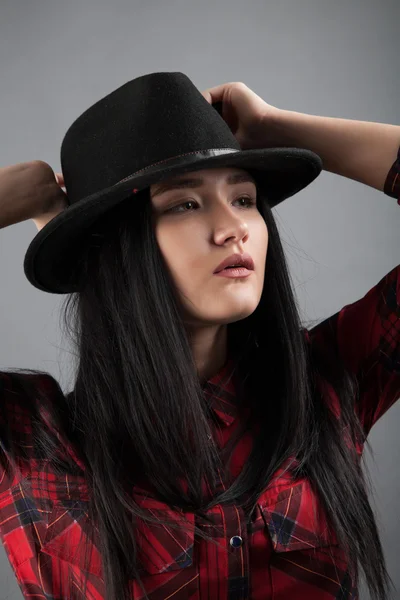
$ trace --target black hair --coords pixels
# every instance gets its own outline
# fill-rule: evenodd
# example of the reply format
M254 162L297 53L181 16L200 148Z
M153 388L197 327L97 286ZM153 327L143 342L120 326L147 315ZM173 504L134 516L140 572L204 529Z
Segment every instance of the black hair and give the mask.
M348 556L351 572L358 583L358 565L362 565L372 599L386 600L389 577L355 442L365 442L363 429L353 409L358 395L357 381L341 364L333 339L328 355L317 351L308 343L302 326L284 251L266 191L258 186L257 207L266 223L269 237L263 292L257 309L247 318L228 324L228 343L236 358L236 367L252 399L252 413L241 432L257 423L261 426L250 456L238 478L230 482L226 466L239 436L222 455L210 437L212 426L186 332L182 322L179 300L155 238L148 188L122 202L95 224L79 266L80 291L66 296L62 318L76 350L76 379L73 391L65 396L59 387L60 402L49 405L54 423L70 438L83 463L90 492L89 514L98 531L108 600L130 599L128 580L142 581L134 532L136 521L163 522L138 506L128 492L142 476L150 483L158 499L180 513L191 511L207 520L207 511L216 504L240 504L249 520L260 496L278 467L292 455L299 460L293 475L308 478L329 517L340 544ZM38 427L35 440L61 473L73 467L55 458L56 443L43 428ZM341 418L334 417L316 381L319 377L330 383L340 399ZM229 484L227 490L207 501L202 492L203 480L213 489L221 468ZM218 544L198 526L195 534ZM166 522L172 527L186 527L184 519L178 526L176 520ZM26 386L28 379L21 380L19 386ZM343 430L349 431L347 442Z

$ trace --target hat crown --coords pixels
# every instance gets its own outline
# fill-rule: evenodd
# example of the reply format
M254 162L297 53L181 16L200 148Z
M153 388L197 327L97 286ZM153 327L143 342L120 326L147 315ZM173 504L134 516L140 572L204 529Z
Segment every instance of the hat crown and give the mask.
M141 76L126 83L95 103L78 117L67 130L61 146L61 165L70 204L115 184L138 171L167 159L210 149L228 149L241 150L239 143L218 111L209 103L186 75L179 72L159 72Z

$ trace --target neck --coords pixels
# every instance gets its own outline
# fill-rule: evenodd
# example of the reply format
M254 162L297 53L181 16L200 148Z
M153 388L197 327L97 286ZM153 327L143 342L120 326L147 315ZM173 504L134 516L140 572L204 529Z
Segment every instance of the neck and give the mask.
M196 365L199 378L202 383L214 376L222 367L225 363L227 359L227 325L210 328L205 328L192 330L190 334L190 340L192 351Z

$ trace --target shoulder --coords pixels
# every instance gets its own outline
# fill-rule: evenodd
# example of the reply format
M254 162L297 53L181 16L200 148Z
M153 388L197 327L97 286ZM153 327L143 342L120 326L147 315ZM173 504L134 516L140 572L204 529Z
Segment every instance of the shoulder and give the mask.
M15 485L20 479L29 475L32 461L41 458L40 449L36 441L40 439L43 432L49 428L49 408L57 396L63 397L63 393L58 382L50 373L28 369L11 369L6 371L0 371L0 467L2 478L2 487L9 485Z
M0 371L0 427L7 426L14 429L27 415L32 416L38 411L42 411L53 401L55 396L60 395L64 395L58 382L50 373L38 370L26 369L11 369L6 371Z

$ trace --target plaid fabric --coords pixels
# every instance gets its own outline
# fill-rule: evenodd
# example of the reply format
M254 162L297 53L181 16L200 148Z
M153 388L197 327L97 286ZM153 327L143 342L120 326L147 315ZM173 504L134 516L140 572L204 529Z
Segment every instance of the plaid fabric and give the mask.
M137 534L139 562L143 570L143 583L151 600L173 599L210 600L293 600L359 599L358 592L349 574L346 559L307 478L294 480L289 458L275 474L267 488L260 496L256 512L248 526L241 507L219 505L208 513L215 525L215 536L223 542L222 549L193 537L194 514L185 513L189 525L185 531L139 523ZM55 600L80 597L83 557L73 550L82 532L85 536L89 526L87 511L88 494L82 465L65 439L57 433L61 449L71 455L81 467L81 476L57 476L34 444L30 414L24 407L9 375L0 373L2 402L7 414L7 426L23 445L30 458L27 462L20 461L22 476L18 477L16 469L11 479L0 471L0 535L10 562L25 598ZM356 407L366 433L400 396L400 266L396 266L362 298L350 304L306 333L308 342L322 352L337 348L347 367L357 374L360 388L360 400ZM233 377L225 384L222 395L216 396L216 383L231 372L234 363L230 358L219 373L208 381L204 389L216 418L215 437L223 448L241 422L247 408L238 402L240 382ZM100 600L106 598L99 550L95 539L91 552L87 599ZM179 515L150 495L146 489L136 486L133 495L141 506L161 517L178 519ZM231 470L233 477L240 472L251 450L252 433L245 433L236 447ZM399 160L389 171L385 192L394 197L400 196ZM51 395L55 389L53 378L49 375L37 377L37 385ZM137 582L131 581L132 598L139 599L143 597ZM48 495L38 491L41 480L49 483ZM71 581L70 590L61 589L60 572L63 579ZM318 509L318 520L312 520L312 505ZM1 451L7 455L9 450L0 437ZM329 400L335 406L335 396L326 389ZM44 413L44 426L52 427ZM199 527L210 527L198 520Z
M395 161L390 170L385 181L384 188L383 192L387 195L398 199L398 203L400 206L400 148L399 148L396 161Z

